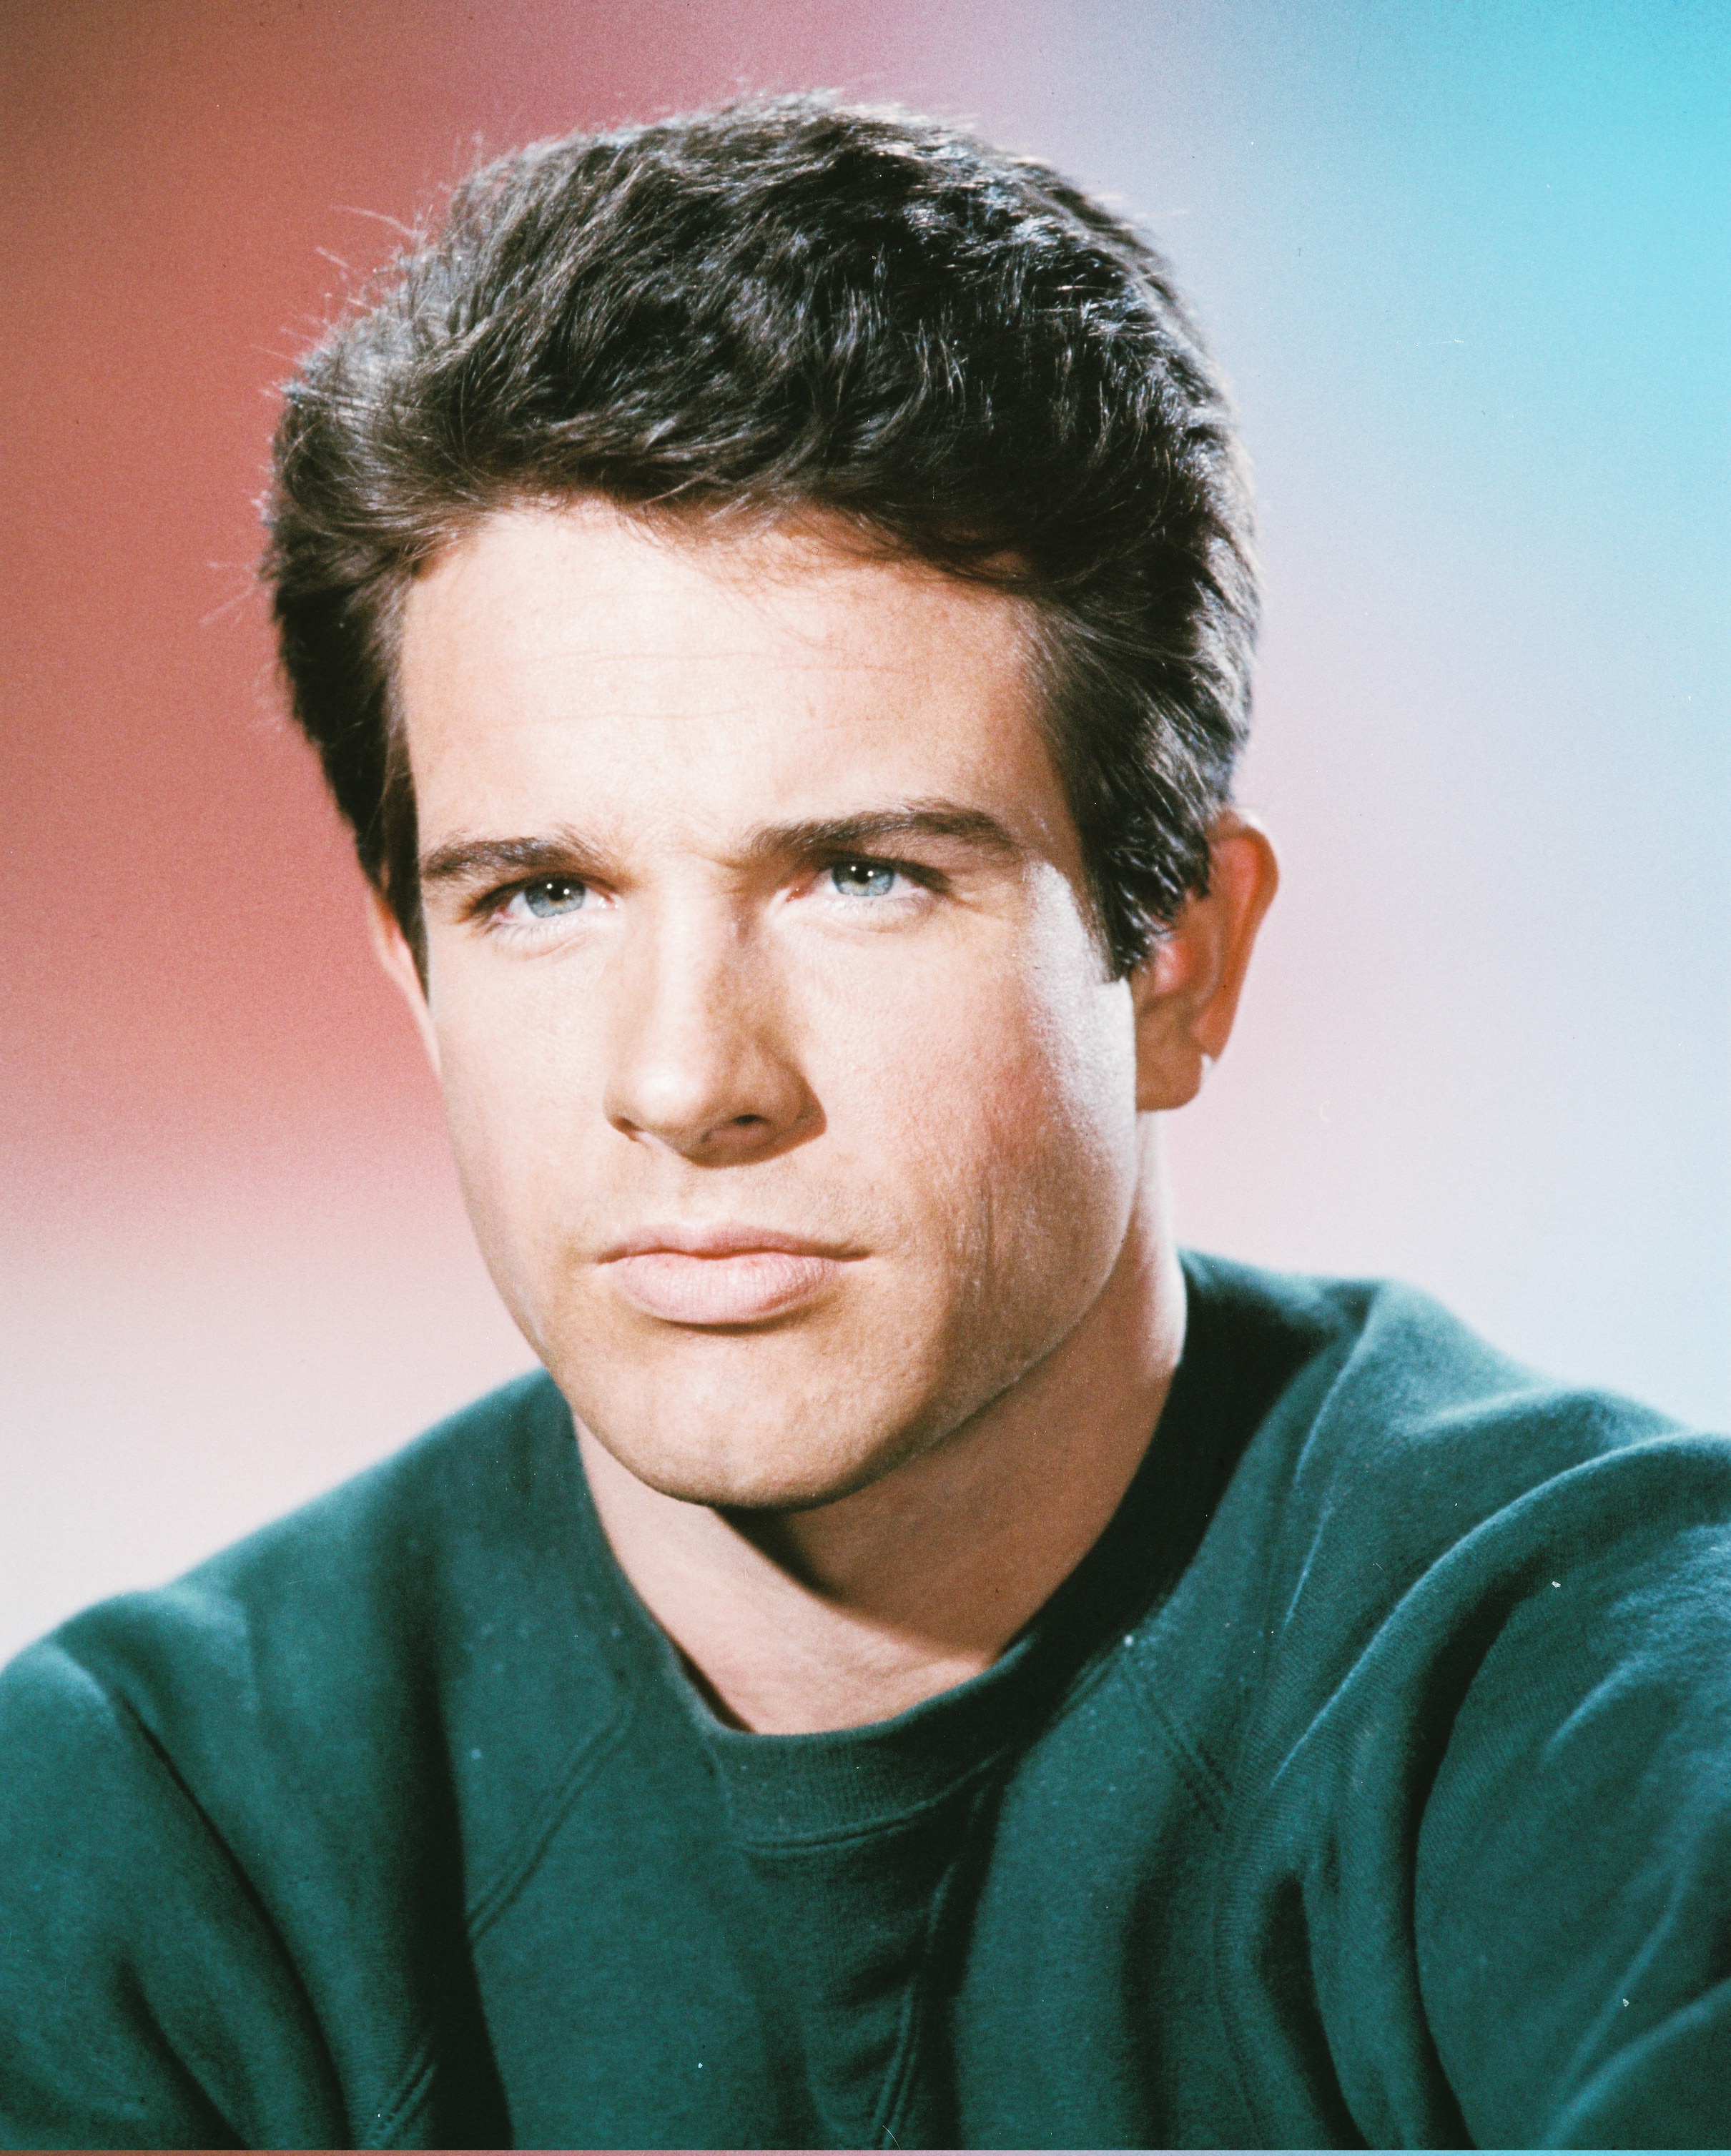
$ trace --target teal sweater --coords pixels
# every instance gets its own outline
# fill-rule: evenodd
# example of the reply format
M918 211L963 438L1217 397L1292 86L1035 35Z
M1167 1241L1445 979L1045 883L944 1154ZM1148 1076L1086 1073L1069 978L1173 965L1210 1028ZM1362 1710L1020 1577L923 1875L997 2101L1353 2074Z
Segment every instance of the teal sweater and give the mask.
M717 2146L1708 2144L1731 2142L1731 1442L1689 1436L1625 1402L1546 1389L1406 1290L1288 1280L1194 1258L1184 1360L1148 1458L1107 1534L1017 1645L984 1676L884 1724L827 1735L747 1736L714 1721L618 1571L597 1527L561 1397L542 1376L507 1387L383 1465L161 1591L124 1597L74 1620L0 1678L0 2141L10 2145Z

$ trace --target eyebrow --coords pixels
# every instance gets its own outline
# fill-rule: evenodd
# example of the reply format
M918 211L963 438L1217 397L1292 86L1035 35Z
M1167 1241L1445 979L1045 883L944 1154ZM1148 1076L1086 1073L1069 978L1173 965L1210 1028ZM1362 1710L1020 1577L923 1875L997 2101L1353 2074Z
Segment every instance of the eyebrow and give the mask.
M765 829L754 835L747 852L757 861L871 850L901 840L946 839L1009 860L1020 859L1025 850L1000 821L984 811L942 801L922 801L833 819L812 820Z
M1020 860L1026 850L999 819L986 812L943 800L922 800L843 816L766 827L752 834L744 850L744 860L758 866L778 860L870 852L901 840L948 839L1006 860ZM535 835L501 837L455 836L424 854L418 867L423 886L470 886L486 881L556 875L579 875L595 860L595 848L568 828Z

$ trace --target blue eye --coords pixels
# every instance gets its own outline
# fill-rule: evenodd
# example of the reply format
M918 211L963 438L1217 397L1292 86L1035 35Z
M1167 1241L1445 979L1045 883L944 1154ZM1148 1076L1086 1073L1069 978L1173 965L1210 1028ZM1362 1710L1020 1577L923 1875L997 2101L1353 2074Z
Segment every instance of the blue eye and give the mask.
M545 879L524 886L519 895L527 912L539 919L557 917L581 908L587 896L587 886L574 879L559 877Z
M834 889L843 896L869 898L886 897L891 894L898 872L891 867L875 862L861 861L837 864L829 871Z

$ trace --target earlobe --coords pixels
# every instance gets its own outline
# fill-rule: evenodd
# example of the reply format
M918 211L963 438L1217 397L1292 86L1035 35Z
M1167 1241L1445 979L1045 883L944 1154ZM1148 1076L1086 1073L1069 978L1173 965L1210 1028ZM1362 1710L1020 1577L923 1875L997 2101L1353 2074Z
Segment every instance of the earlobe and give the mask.
M383 895L373 887L367 893L369 932L375 954L384 972L401 993L408 1004L435 1075L440 1067L438 1042L416 959L393 909Z
M1278 886L1278 863L1267 834L1254 820L1233 809L1218 818L1210 837L1210 886L1206 896L1192 896L1133 978L1138 1027L1138 1108L1147 1111L1177 1107L1194 1098L1208 1068L1221 1055L1230 1035L1257 932Z

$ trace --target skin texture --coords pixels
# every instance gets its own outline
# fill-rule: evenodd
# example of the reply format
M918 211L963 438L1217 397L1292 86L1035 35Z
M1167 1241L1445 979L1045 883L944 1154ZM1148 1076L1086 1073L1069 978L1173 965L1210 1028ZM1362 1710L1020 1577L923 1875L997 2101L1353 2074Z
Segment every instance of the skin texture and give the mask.
M414 1009L442 1081L460 1175L482 1250L507 1306L570 1400L603 1522L625 1572L727 1716L754 1729L833 1728L881 1718L986 1666L1073 1567L1108 1521L1153 1432L1183 1337L1183 1290L1164 1218L1155 1115L1189 1098L1224 1041L1275 868L1262 834L1234 817L1215 833L1214 883L1132 979L1108 978L1092 922L1076 834L1036 719L1022 603L850 548L842 531L653 523L586 503L519 509L487 518L416 581L404 609L398 679L419 814L427 932L425 992L388 910L375 907L381 953Z

